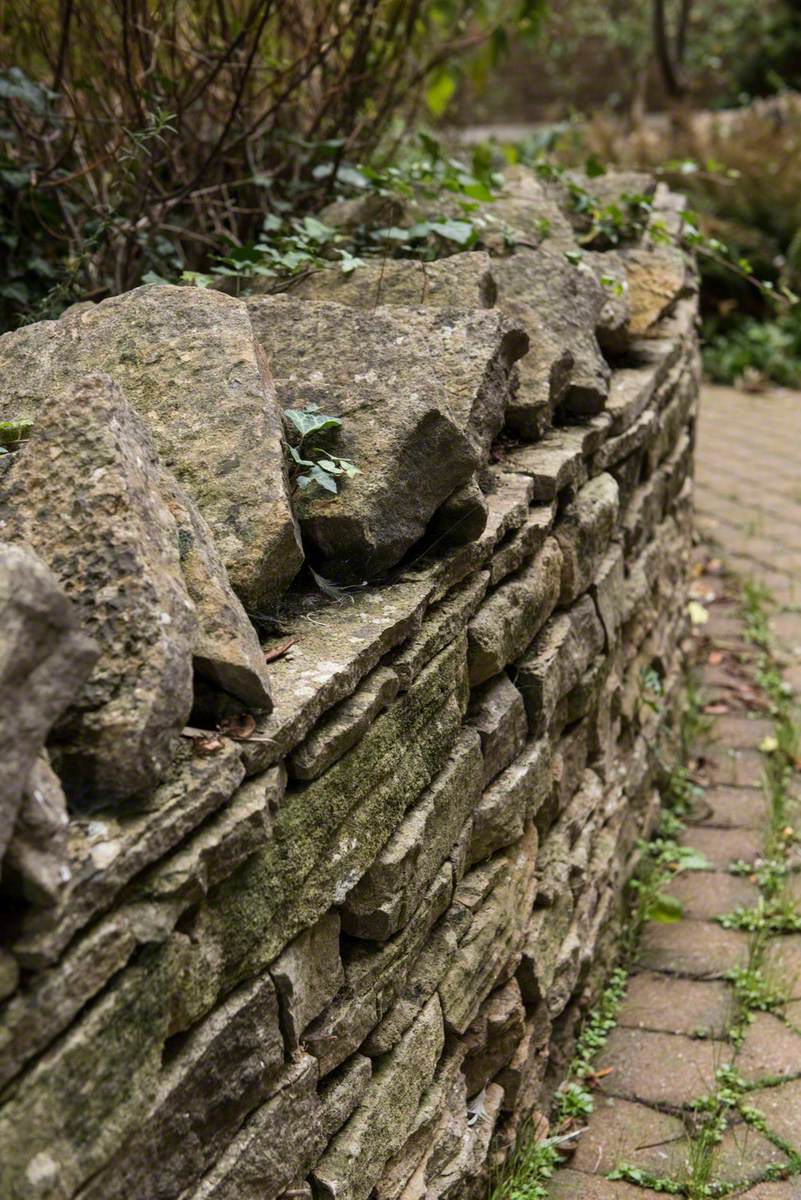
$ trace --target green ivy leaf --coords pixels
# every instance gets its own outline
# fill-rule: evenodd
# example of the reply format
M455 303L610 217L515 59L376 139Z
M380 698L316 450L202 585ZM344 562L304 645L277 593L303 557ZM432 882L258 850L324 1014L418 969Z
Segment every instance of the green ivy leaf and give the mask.
M646 910L646 919L663 924L676 923L684 917L684 911L681 902L675 898L664 893L658 893L651 901Z
M448 220L443 222L432 222L430 227L432 232L444 239L460 245L466 245L475 238L475 230L472 223L455 220Z
M298 410L286 409L283 414L295 427L303 439L313 433L318 433L322 431L341 427L342 421L337 417L309 410Z

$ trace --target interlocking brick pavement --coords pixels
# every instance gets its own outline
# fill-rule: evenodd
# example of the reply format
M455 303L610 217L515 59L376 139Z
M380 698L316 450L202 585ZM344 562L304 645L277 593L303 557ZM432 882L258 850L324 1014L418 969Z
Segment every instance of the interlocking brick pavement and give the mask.
M698 638L702 646L702 689L712 728L689 765L705 794L680 841L707 857L709 869L682 873L666 888L684 907L685 917L676 924L647 923L616 1027L598 1060L594 1111L572 1160L555 1176L549 1193L554 1200L647 1200L658 1176L686 1188L691 1184L688 1134L697 1124L696 1100L715 1086L715 1073L729 1066L747 1082L742 1104L760 1109L767 1129L743 1120L746 1109L732 1108L713 1160L712 1180L732 1186L747 1200L801 1200L801 1176L796 1172L801 1140L801 934L773 936L764 955L763 977L784 992L787 1001L769 1013L756 1013L742 1034L731 1036L737 1008L730 972L752 960L753 935L723 928L715 917L758 903L757 872L764 860L770 810L762 784L772 725L765 701L755 684L754 649L747 640L736 595L723 579L728 569L768 587L776 602L771 621L786 680L801 692L801 394L782 392L749 395L725 388L706 387L699 420L696 477L697 522L707 547L704 558L720 558L725 566L698 580L698 591L710 615ZM637 1186L606 1178L621 1162L647 1172ZM801 904L801 870L786 886L787 899ZM750 880L729 872L735 858L754 865Z

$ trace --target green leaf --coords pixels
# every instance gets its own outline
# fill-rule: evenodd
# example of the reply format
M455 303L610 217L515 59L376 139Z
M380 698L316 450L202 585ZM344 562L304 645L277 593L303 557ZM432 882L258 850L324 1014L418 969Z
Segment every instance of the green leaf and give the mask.
M456 81L454 76L450 71L444 70L437 74L427 88L425 97L427 106L430 112L436 117L442 116L446 109L456 90Z
M302 439L313 433L318 433L322 431L341 427L342 421L337 417L310 410L298 410L286 409L283 414L294 426L300 434Z
M680 901L675 898L664 893L657 893L646 908L646 919L662 924L676 923L684 917L684 910Z
M606 169L595 154L591 154L585 162L585 173L590 178L596 178L606 174Z
M449 220L442 222L431 222L431 231L444 239L460 245L466 245L476 237L475 229L472 223L454 220Z
M315 465L309 473L311 480L328 491L334 494L338 493L338 487L334 478L319 466Z

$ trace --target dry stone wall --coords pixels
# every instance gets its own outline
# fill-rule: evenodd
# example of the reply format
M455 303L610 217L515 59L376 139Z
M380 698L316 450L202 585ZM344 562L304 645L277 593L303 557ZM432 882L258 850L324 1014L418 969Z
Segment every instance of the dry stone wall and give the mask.
M682 252L644 235L637 244L578 254L582 230L555 190L514 169L483 248L432 263L392 262L312 276L287 295L236 300L217 292L151 286L0 338L2 417L34 419L32 437L0 460L0 746L0 1196L5 1200L268 1200L284 1197L420 1200L479 1195L526 1120L541 1118L562 1075L579 1016L612 960L622 890L659 806L654 785L659 730L669 721L681 665L698 369L694 275ZM335 451L360 469L334 496L293 484L281 409L313 405L342 419ZM678 198L658 190L654 212L679 229ZM612 197L632 181L604 179Z

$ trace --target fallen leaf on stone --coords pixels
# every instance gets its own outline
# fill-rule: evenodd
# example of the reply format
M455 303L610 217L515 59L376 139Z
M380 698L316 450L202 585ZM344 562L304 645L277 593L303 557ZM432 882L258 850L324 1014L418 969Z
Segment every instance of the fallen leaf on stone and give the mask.
M219 732L235 740L246 740L252 737L256 729L256 720L250 713L242 713L225 718L220 722Z
M703 709L703 712L708 715L722 715L729 712L729 707L726 703L720 702L722 703L713 703L705 705Z
M269 649L264 652L264 658L266 662L273 662L285 656L291 648L297 642L298 638L291 638L286 642L279 646Z
M692 625L697 626L702 625L707 623L709 619L709 614L706 608L697 601L691 600L688 605L687 611Z
M776 737L771 735L769 735L763 738L759 746L759 750L763 753L767 754L774 753L778 748L778 741Z
M224 748L224 742L222 737L215 732L204 737L198 738L194 740L193 749L194 753L201 756L209 756L217 753Z
M707 660L710 665L715 666L720 664L723 660L724 656L722 652L715 650L710 653Z

